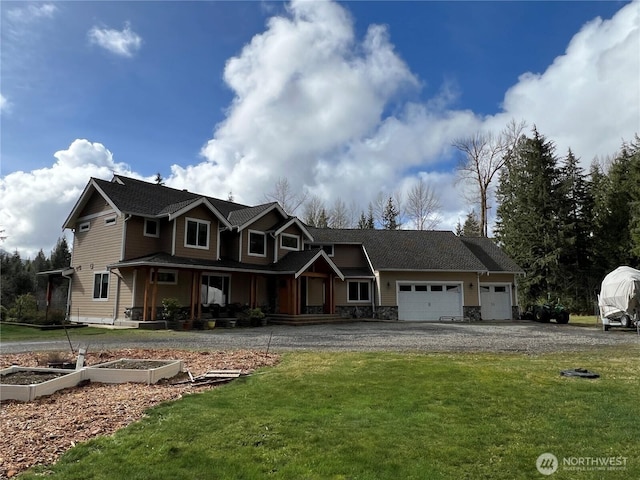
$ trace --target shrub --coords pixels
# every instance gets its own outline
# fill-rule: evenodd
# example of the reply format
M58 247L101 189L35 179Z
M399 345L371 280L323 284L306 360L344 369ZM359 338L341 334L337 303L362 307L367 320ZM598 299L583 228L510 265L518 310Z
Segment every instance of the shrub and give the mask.
M174 320L177 314L181 308L179 301L175 298L165 298L162 300L163 314L163 318L166 320Z

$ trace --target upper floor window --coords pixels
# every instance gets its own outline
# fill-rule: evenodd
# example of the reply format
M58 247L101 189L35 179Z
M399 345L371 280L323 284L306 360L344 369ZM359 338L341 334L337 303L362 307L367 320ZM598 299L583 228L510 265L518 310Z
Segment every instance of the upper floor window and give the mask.
M249 230L248 235L248 254L252 256L257 256L266 257L266 234L263 232Z
M334 245L332 244L319 245L315 244L307 244L305 249L312 249L321 248L329 257L333 257L334 255Z
M186 219L185 240L185 247L208 249L209 247L209 232L210 222L202 220L188 218Z
M94 279L93 300L104 300L108 299L109 279L109 272L100 272L94 274Z
M78 229L79 232L85 232L90 230L90 222L84 222L79 224Z
M159 237L159 223L157 220L149 219L145 219L144 230L144 235L150 237Z
M113 217L109 217L105 219L105 225L115 225L116 223L116 218L114 215Z
M282 233L280 237L280 245L282 249L293 250L299 250L299 236L290 234Z

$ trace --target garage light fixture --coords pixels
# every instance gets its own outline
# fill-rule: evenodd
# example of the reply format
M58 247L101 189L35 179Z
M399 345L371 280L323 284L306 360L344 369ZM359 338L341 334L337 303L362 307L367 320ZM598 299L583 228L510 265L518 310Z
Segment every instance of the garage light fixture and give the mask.
M469 288L473 288L473 286L474 286L472 282L469 283Z

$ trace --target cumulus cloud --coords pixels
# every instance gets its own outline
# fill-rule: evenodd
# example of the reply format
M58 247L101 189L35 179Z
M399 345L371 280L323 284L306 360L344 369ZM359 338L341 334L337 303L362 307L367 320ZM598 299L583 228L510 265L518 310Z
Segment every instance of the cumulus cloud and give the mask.
M286 15L271 17L265 32L255 36L240 54L227 62L223 78L236 95L225 119L217 128L213 137L201 150L206 162L190 167L173 166L169 184L216 192L220 196L232 189L237 199L248 203L259 202L280 176L286 176L292 185L297 185L329 203L339 196L348 204L355 200L364 207L382 191L393 193L407 170L431 164L446 150L451 139L478 123L472 112L444 112L441 107L450 99L450 91L442 91L434 105L406 104L401 99L421 88L420 82L396 51L384 26L371 25L363 39L356 38L351 17L342 6L330 2L293 1Z
M97 45L116 55L131 58L142 47L142 39L138 34L131 30L129 23L126 23L122 31L94 26L88 33L88 37L91 44Z
M57 240L62 234L62 225L87 183L90 177L111 179L114 173L131 174L130 169L127 165L115 162L112 153L103 145L78 138L68 148L55 153L56 162L49 168L44 168L28 172L19 171L11 173L0 179L0 195L2 202L0 213L0 227L8 238L0 246L7 251L18 249L23 256L33 258L42 247L48 255L47 248L53 248Z
M640 131L640 29L640 2L632 2L621 9L609 20L595 19L585 25L571 40L564 54L560 56L542 73L525 72L521 75L518 82L506 92L503 104L504 112L488 122L492 125L505 124L508 118L525 119L531 124L536 124L540 132L555 142L558 148L558 154L565 155L569 146L586 165L596 156L603 157L614 153L619 149L623 139L631 140L634 134Z

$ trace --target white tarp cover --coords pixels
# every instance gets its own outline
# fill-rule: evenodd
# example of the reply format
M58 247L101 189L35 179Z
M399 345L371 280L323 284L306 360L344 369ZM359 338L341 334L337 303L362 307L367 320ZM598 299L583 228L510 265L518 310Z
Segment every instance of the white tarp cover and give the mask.
M632 314L640 305L640 271L627 266L621 266L614 270L604 277L601 287L601 291L599 297L599 305L602 317L618 317L625 313Z
M226 306L226 299L223 291L217 288L213 287L209 287L206 285L201 285L201 302L204 306L208 306L212 304L217 304L221 306Z

